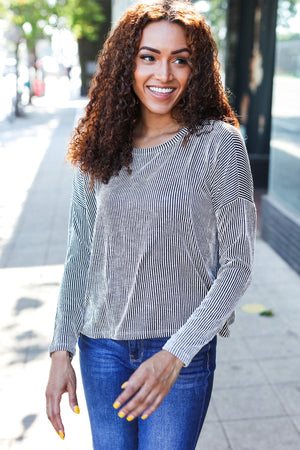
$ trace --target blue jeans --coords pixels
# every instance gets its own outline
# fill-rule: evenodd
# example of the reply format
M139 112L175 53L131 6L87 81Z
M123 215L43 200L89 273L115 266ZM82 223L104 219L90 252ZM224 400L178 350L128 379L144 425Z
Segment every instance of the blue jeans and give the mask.
M142 362L161 350L168 338L121 341L106 339L94 339L81 335L79 340L81 372L92 432L94 450L191 450L195 448L208 407L211 395L215 367L216 345L216 337L197 354L188 367L183 367L176 381L158 409L145 420L138 418L131 422L118 417L117 412L112 406L114 401L121 391L121 386L139 366Z

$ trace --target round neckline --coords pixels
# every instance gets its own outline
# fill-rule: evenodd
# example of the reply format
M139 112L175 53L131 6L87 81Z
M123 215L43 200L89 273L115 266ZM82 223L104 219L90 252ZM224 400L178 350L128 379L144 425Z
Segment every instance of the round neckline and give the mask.
M179 141L183 136L187 130L187 127L183 127L172 137L166 141L162 143L155 146L149 147L133 147L133 151L136 153L143 153L143 154L152 152L157 151L163 150L173 145Z

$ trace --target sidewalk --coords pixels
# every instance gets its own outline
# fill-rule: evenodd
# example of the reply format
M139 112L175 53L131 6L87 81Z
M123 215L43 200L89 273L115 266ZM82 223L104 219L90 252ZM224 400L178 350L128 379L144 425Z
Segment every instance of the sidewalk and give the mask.
M66 430L66 440L61 442L46 419L44 393L49 369L48 346L52 333L57 297L63 266L66 244L68 215L72 173L69 167L64 164L65 144L73 127L76 112L82 105L82 101L66 101L58 106L54 103L49 107L41 101L38 107L29 112L26 118L19 119L12 124L0 121L0 145L1 159L0 178L1 188L0 211L0 279L2 303L0 319L0 405L0 448L4 450L92 450L91 439L78 366L78 358L73 359L78 378L78 394L81 412L79 416L72 413L65 398L62 405L62 412ZM197 448L203 450L298 450L300 446L300 277L258 237L256 248L256 259L253 281L237 310L237 317L230 340L218 339L218 360L213 395L207 418ZM274 317L259 316L257 304L274 311Z

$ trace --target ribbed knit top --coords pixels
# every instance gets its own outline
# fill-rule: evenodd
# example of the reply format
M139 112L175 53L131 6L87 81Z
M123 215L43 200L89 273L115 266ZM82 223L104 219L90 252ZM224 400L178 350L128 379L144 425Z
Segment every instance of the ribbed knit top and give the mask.
M134 339L170 337L164 347L188 365L196 353L218 333L225 337L229 335L228 325L233 322L235 306L250 282L256 224L256 214L253 198L253 186L248 157L243 140L238 130L226 123L210 121L198 134L190 136L186 145L182 145L188 129L183 128L172 139L156 147L133 149L132 174L124 168L106 184L96 182L92 190L89 185L89 176L76 169L74 176L69 229L68 249L58 303L54 337L49 351L67 350L74 355L77 340L80 333L93 338Z

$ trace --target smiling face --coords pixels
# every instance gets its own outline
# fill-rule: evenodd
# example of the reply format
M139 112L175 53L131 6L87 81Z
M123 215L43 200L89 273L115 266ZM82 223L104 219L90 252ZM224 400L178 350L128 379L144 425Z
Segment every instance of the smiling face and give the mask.
M150 23L144 28L138 54L135 61L136 67L134 74L134 78L133 89L141 103L141 109L142 117L146 118L147 114L152 114L166 116L171 116L171 112L185 92L191 70L189 63L190 51L187 46L186 38L184 28L177 24L164 21Z

